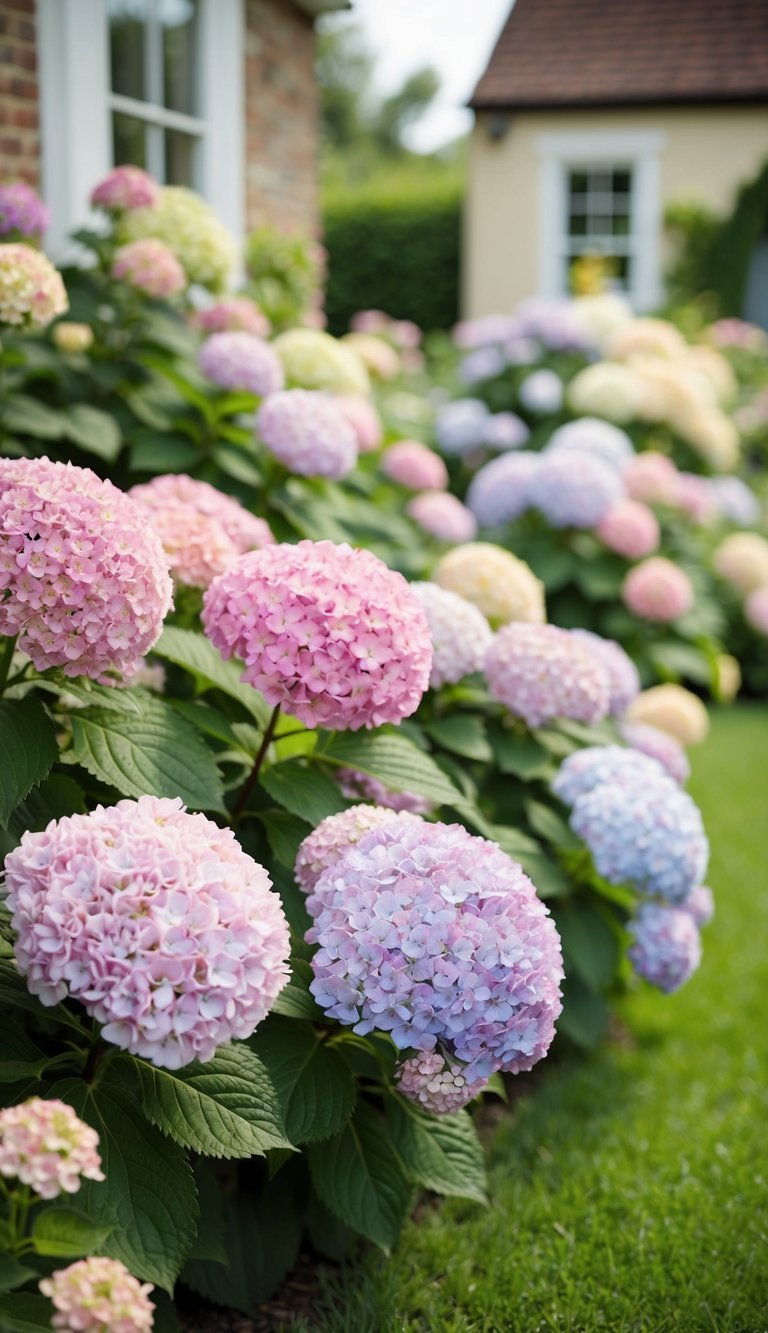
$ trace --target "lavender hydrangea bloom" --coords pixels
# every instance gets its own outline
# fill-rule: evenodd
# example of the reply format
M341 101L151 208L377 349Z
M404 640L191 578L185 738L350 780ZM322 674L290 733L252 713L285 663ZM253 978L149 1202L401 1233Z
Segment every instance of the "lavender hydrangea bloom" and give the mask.
M701 941L695 921L685 909L646 903L629 926L633 942L627 953L637 973L667 994L677 991L698 968L701 958Z
M486 421L483 438L483 444L497 450L517 449L527 443L531 432L521 418L511 411L504 411L490 416Z
M528 483L540 464L539 456L533 453L515 453L493 459L478 471L470 484L466 499L467 506L483 527L494 528L513 521L528 509L529 503Z
M311 963L316 977L309 988L324 1012L363 1035L375 1030L388 1032L397 1048L432 1052L438 1047L464 1066L466 1082L485 1079L500 1068L513 1072L529 1069L548 1051L561 1005L562 961L559 938L547 910L523 870L490 841L470 835L463 827L401 821L388 823L367 833L318 879L306 904L315 922L305 938L319 947Z
M591 453L621 472L635 455L634 446L628 434L615 425L600 418L584 417L566 423L555 430L547 443L546 452L558 450L576 450Z
M617 642L584 629L574 629L571 633L593 651L604 666L608 674L610 690L610 703L609 712L611 716L620 717L640 691L641 686L639 673L634 663L622 646Z
M486 421L490 414L489 410L485 403L478 399L465 398L455 400L442 407L438 413L435 422L436 437L440 448L448 455L461 455L482 443L486 427Z
M506 359L502 350L498 345L487 345L471 351L460 363L458 373L462 383L469 387L496 376L502 373L506 367Z
M573 805L577 799L601 785L606 783L613 787L634 788L645 782L652 783L664 778L664 769L657 761L634 750L615 745L587 747L574 752L563 761L551 785L554 793L567 805Z
M422 1052L402 1062L395 1071L398 1089L402 1095L421 1108L434 1114L454 1114L470 1102L486 1087L485 1081L468 1082L463 1067L454 1060L447 1060L440 1052Z
M710 478L708 483L721 516L736 525L748 528L759 523L761 513L760 502L750 487L741 478L730 476Z
M301 889L306 893L312 892L321 874L334 867L347 850L358 842L370 830L394 819L417 819L421 817L408 810L398 810L378 805L358 804L350 808L325 818L300 844L294 868L294 876Z
M708 886L702 884L695 887L681 905L681 909L688 913L693 919L698 928L702 928L711 922L715 914L715 903L712 889Z
M358 451L356 434L330 395L319 391L299 389L291 389L273 394L262 403L257 422L259 435L268 449L287 468L298 475L323 477L334 480L344 477L355 467Z
M529 727L538 727L556 718L568 718L591 724L604 720L609 707L609 684L607 671L596 655L575 639L571 632L552 625L512 623L500 630L486 653L485 669L489 690L514 716L523 718Z
M199 366L202 373L220 388L232 391L246 391L261 397L275 394L283 388L284 378L282 363L269 344L254 334L243 331L224 331L214 333L206 339L199 352Z
M557 412L562 405L564 394L563 384L559 376L552 370L544 368L533 372L519 386L519 398L523 407L533 414L547 414Z
M681 786L685 784L690 774L690 764L684 749L680 742L673 736L655 726L640 722L623 722L619 728L621 736L630 747L658 761L669 775Z
M621 477L615 468L593 454L576 448L565 450L556 449L543 455L529 482L529 503L540 511L554 528L592 528L614 504L624 496L625 490Z
M631 884L647 895L658 895L673 904L680 904L704 877L708 862L709 848L699 810L690 797L665 776L653 782L643 778L637 784L620 786L601 783L575 800L570 824L591 850L598 873L610 882Z
M11 182L0 182L0 237L35 238L42 236L50 224L50 211L31 186L21 180Z

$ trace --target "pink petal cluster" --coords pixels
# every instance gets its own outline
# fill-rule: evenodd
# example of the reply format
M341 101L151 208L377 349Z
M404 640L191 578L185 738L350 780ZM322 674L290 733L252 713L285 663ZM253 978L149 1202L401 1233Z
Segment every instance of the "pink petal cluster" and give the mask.
M477 529L477 520L470 510L455 496L444 491L433 490L425 491L411 499L406 506L406 514L426 532L440 541L453 544L470 542L475 536Z
M74 1194L79 1190L83 1179L103 1182L98 1133L80 1119L69 1105L57 1099L48 1100L32 1097L23 1103L0 1111L0 1176L14 1178L31 1187L40 1198L50 1200L62 1193Z
M38 238L46 231L50 223L50 211L32 187L22 180L7 182L0 182L0 237L15 236Z
M320 477L337 480L347 475L355 466L357 459L357 438L354 430L329 394L312 390L290 389L273 395L262 404L258 414L257 427L259 436L273 455L291 471L300 475Z
M39 1288L52 1302L56 1311L51 1322L53 1328L68 1333L148 1333L153 1327L154 1305L148 1298L154 1286L140 1283L120 1261L104 1257L91 1257L76 1262L40 1281Z
M213 582L205 595L202 616L205 632L226 659L236 655L246 663L242 679L261 691L272 706L279 705L308 726L355 730L399 721L413 713L428 685L433 653L428 624L420 603L401 574L389 570L373 553L334 543L303 541L294 546L278 544L244 556Z
M5 869L17 964L32 993L48 1006L68 997L78 1000L101 1025L103 1039L164 1068L180 1068L195 1059L210 1060L218 1047L234 1037L248 1038L267 1013L288 978L289 935L282 908L265 869L243 851L230 829L221 829L204 815L187 813L179 800L145 796L51 822L44 831L24 834L21 844L6 857Z
M191 325L209 334L224 332L243 332L262 338L270 333L270 322L253 300L245 296L232 296L223 299L201 310L195 312L190 318Z
M172 603L172 585L162 545L136 504L113 485L87 469L43 459L0 460L0 635L20 635L19 645L38 670L61 666L67 676L86 675L97 680L107 680L111 671L130 676L160 635L163 620Z
M155 238L149 237L130 242L116 250L111 271L113 277L128 284L151 298L166 299L183 291L187 284L186 274L174 252L163 242Z
M655 451L648 451L638 455L630 461L624 473L624 479L630 498L646 503L674 504L677 488L677 468L671 459Z
M397 1067L395 1076L398 1089L403 1096L423 1109L434 1114L451 1114L459 1111L476 1097L486 1086L486 1080L468 1082L462 1066L452 1058L446 1059L440 1052L421 1052L405 1060Z
M301 889L307 894L312 893L319 878L327 870L332 869L350 847L357 844L363 836L371 830L395 819L416 819L416 815L407 810L395 811L391 808L358 803L349 809L326 818L304 839L299 848L294 868L294 876Z
M750 592L744 601L744 615L748 623L757 633L768 637L768 584L757 588Z
M56 317L68 309L68 299L61 276L46 257L36 249L22 243L0 244L0 325L5 324L24 332L44 328Z
M657 517L647 504L634 499L622 499L610 507L603 515L595 527L595 534L607 548L629 560L638 560L650 555L658 549L660 538L660 527Z
M233 391L247 391L262 398L280 391L285 383L282 362L267 342L252 333L243 331L225 331L212 334L205 342L199 352L198 364L202 373L220 388Z
M152 208L160 199L160 187L153 177L138 166L123 164L112 169L102 181L98 183L91 193L90 202L93 207L99 207L110 212L120 212L143 208Z
M502 1068L514 1073L529 1069L548 1051L560 1009L560 985L563 975L559 937L547 910L522 868L492 843L471 835L461 826L399 820L387 822L367 833L318 878L306 905L315 922L305 938L318 947L312 961L315 978L310 988L324 1012L359 1033L388 1032L396 1048L422 1052L438 1049L464 1067L464 1077L469 1085Z
M431 813L434 804L428 799L416 793L408 791L395 791L373 776L352 768L341 768L336 771L341 793L348 799L369 801L377 806L399 812L406 812L421 815Z
M647 904L642 906L637 916L628 926L633 941L628 953L636 973L667 994L677 991L698 968L701 958L701 943L698 929L692 915L682 907L675 907Z
M444 684L457 682L466 676L481 671L487 649L493 640L493 633L485 617L478 607L457 594L430 582L416 582L410 586L424 608L433 644L433 656L430 684L431 688L439 688Z
M684 785L690 775L690 764L683 747L675 737L657 727L647 723L626 721L620 725L619 731L624 741L633 749L658 761L669 775L680 785Z
M607 670L592 650L570 632L551 625L534 625L515 623L500 630L486 655L485 670L490 692L515 716L523 718L529 727L538 727L556 718L568 718L592 724L606 718L610 704L610 684Z
M415 440L400 440L386 449L381 460L381 468L387 477L413 491L435 490L445 490L448 485L448 474L446 466L442 458L422 443Z
M702 884L693 888L689 894L680 905L682 910L686 911L693 919L698 928L702 928L707 925L713 920L715 913L715 902L713 893L711 888Z
M381 419L376 409L369 399L359 394L341 394L333 396L333 402L346 421L354 430L357 441L358 452L362 454L371 453L378 449L382 441L383 431Z
M671 561L664 557L654 556L633 567L625 577L622 588L622 596L626 606L634 614L644 619L663 623L667 623L677 620L691 609L694 599L694 590L688 575Z
M610 694L609 714L619 718L640 691L641 686L639 673L634 663L622 646L616 641L604 638L590 631L582 629L575 629L570 633L593 652L604 667L608 675Z
M179 583L194 587L207 588L213 579L231 565L238 556L252 549L259 549L274 542L273 534L265 520L251 514L236 500L224 494L208 483L196 480L184 474L167 474L156 477L148 483L135 486L127 493L145 512L148 521L161 540L174 579Z
M718 508L716 494L712 489L709 479L692 473L679 472L676 480L675 497L674 503L676 508L690 517L696 524L704 526L713 522L717 518Z

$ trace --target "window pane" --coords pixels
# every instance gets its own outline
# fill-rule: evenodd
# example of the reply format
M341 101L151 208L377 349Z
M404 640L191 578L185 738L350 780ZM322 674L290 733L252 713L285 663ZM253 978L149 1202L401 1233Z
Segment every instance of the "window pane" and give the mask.
M572 236L583 236L587 234L587 219L585 215L571 214L569 222L569 234Z
M613 219L613 234L616 236L628 236L630 233L630 220L628 215L620 214L616 214Z
M616 194L628 194L631 188L631 172L627 170L613 171L613 189Z
M612 234L612 220L610 216L604 215L596 215L591 220L590 227L590 231L597 236L607 236Z
M178 131L165 130L165 180L167 184L193 187L195 183L194 162L197 141L194 137Z
M570 172L570 189L572 193L579 193L583 194L587 191L588 185L587 173L583 172Z
M145 81L145 55L146 31L145 24L148 17L149 0L110 0L108 9L110 30L111 84L113 92L143 100L146 96Z
M146 169L147 165L146 142L146 127L142 121L121 113L113 113L112 121L113 129L113 161L115 165L130 163Z
M196 96L197 68L196 54L197 39L197 0L160 0L159 15L162 28L164 84L164 105L170 109L194 115L197 111Z

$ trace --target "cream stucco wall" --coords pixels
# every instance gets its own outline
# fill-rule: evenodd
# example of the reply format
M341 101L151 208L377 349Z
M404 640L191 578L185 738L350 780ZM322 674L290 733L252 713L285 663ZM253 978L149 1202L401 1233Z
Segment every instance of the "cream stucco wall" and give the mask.
M463 310L467 317L510 310L521 300L538 293L540 260L539 245L546 230L540 215L540 158L536 148L539 135L568 132L659 132L663 137L659 155L659 231L665 205L682 197L697 198L721 213L730 210L738 185L752 178L768 156L768 107L700 107L625 110L510 113L505 137L495 141L489 133L489 113L478 113L471 144L469 185L464 217Z

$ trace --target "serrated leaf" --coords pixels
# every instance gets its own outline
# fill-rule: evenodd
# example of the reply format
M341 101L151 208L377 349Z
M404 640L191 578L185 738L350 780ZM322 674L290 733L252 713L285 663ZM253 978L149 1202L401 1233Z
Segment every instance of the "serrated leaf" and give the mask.
M43 780L58 757L58 748L53 726L42 705L37 700L26 698L21 700L0 700L0 826L5 827L13 810L27 795L34 786Z
M599 990L610 981L616 969L619 957L619 939L604 914L594 903L582 898L564 903L554 912L556 926L561 936L566 962L566 975L573 970L591 991Z
M318 1021L324 1018L323 1012L316 1003L308 988L314 975L310 964L302 959L292 958L290 962L291 976L289 981L279 994L272 1008L272 1013L287 1017Z
M463 757L487 763L492 757L492 751L487 736L484 722L481 717L468 714L457 714L450 717L438 719L426 725L425 729L432 739L444 748Z
M94 1089L77 1079L69 1079L51 1087L50 1095L66 1101L99 1133L104 1182L83 1181L77 1200L89 1217L112 1228L102 1248L106 1255L121 1260L136 1276L158 1284L170 1293L195 1239L198 1205L193 1177L185 1152L145 1119L138 1107L121 1090L101 1084Z
M250 1042L264 1062L281 1102L287 1135L295 1143L312 1142L325 1139L338 1132L348 1119L356 1100L355 1084L348 1068L339 1054L320 1040L310 1025L286 1018L271 1017Z
M85 403L76 403L65 408L62 413L63 434L80 448L99 457L107 462L114 462L119 455L122 441L119 426L113 415Z
M411 791L429 798L438 804L463 805L464 798L431 757L403 736L381 733L366 736L343 732L333 734L319 753L324 760L340 766L353 768L373 776L395 791Z
M314 1187L323 1203L343 1222L388 1252L394 1244L407 1216L412 1201L412 1190L404 1175L400 1161L385 1131L385 1122L367 1103L358 1103L355 1113L340 1132L331 1139L309 1146L306 1151Z
M65 774L53 772L29 792L27 796L14 810L8 822L8 830L20 840L24 832L43 830L51 820L65 817L74 813L84 813L86 809L85 797L82 789L74 779Z
M269 1148L292 1147L285 1131L277 1092L262 1061L246 1045L233 1044L219 1048L212 1060L205 1063L193 1062L179 1070L160 1069L141 1060L134 1061L141 1087L143 1110L152 1123L180 1144L207 1156L230 1158L262 1156Z
M225 661L211 642L198 632L176 626L166 626L159 641L153 647L153 654L164 658L186 669L208 688L220 689L243 706L263 728L269 718L271 710L259 692L241 681L242 665L235 661Z
M439 1194L466 1198L487 1204L487 1183L483 1151L470 1116L465 1110L449 1115L429 1116L399 1097L389 1097L387 1103L387 1113L394 1145L402 1160L408 1173L416 1183Z
M191 809L224 811L222 782L213 755L190 724L160 699L149 698L140 718L127 718L118 712L101 709L87 709L72 714L73 757L96 778L114 787L124 796L135 797L147 794L163 797L180 797Z
M75 1258L97 1254L105 1243L111 1229L109 1226L98 1225L81 1213L72 1209L55 1207L46 1209L36 1215L31 1234L36 1253L42 1256L57 1258Z
M298 759L290 759L272 765L260 775L260 784L274 800L294 815L304 818L315 826L328 816L335 814L346 808L347 803L336 783L321 769Z

